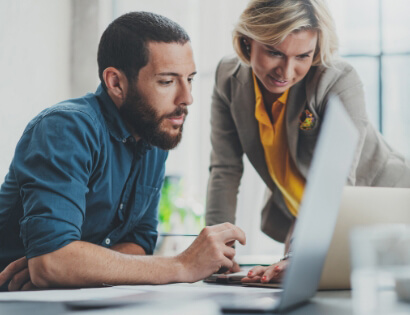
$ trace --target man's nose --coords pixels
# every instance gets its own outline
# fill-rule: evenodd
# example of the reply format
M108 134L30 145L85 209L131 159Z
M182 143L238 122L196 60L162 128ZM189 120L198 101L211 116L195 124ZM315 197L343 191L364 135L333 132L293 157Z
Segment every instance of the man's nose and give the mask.
M179 88L178 93L176 100L176 105L185 105L187 106L192 104L193 103L193 99L191 91L191 87L190 83L186 82L187 83L182 83Z

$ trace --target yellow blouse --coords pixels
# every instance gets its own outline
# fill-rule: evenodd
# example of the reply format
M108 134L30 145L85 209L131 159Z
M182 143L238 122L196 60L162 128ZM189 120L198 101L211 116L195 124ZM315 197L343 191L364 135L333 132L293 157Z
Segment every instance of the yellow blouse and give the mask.
M297 216L299 207L303 194L305 184L305 180L298 170L289 152L286 134L285 114L286 108L286 104L289 90L287 90L272 104L272 111L273 123L272 123L266 110L261 92L255 75L253 75L256 100L255 116L259 123L259 128L261 140L265 153L265 157L270 175L273 180L284 196L284 200L289 210L293 216Z

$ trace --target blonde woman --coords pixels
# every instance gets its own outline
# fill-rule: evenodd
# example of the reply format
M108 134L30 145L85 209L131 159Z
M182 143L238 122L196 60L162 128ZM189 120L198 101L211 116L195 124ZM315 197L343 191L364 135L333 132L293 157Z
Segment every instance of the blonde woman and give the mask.
M297 217L315 145L329 98L335 95L339 97L360 133L360 140L348 179L348 185L375 186L393 186L410 187L410 169L405 159L388 145L376 129L370 124L366 113L363 86L355 70L347 63L337 58L338 43L333 21L324 0L252 0L241 16L233 34L233 43L237 56L222 59L216 71L216 80L212 102L212 150L207 200L206 223L211 225L226 221L234 223L238 189L243 171L242 157L244 152L253 166L266 184L268 193L267 201L262 211L262 230L276 241L285 242L285 257L270 267L254 267L243 281L257 281L266 282L280 280L291 255L289 248L293 225Z

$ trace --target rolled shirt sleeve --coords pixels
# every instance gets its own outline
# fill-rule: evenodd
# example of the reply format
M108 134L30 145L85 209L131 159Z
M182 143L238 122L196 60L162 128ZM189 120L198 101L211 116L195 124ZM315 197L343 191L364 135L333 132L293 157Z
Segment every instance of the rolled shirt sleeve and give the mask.
M73 241L81 239L81 228L85 218L87 186L92 170L93 161L98 153L93 148L97 148L98 136L92 126L96 123L87 113L59 108L59 110L49 110L45 113L41 114L28 125L17 147L12 167L20 189L21 199L23 204L24 214L20 221L20 233L28 259L54 251L68 244Z

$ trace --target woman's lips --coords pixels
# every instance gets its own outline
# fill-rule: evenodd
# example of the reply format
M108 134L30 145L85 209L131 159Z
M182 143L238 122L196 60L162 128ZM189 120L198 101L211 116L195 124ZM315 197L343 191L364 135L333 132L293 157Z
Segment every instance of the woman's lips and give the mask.
M275 86L279 87L283 87L287 85L288 83L288 81L286 80L279 80L270 75L268 75L268 76L270 80Z

